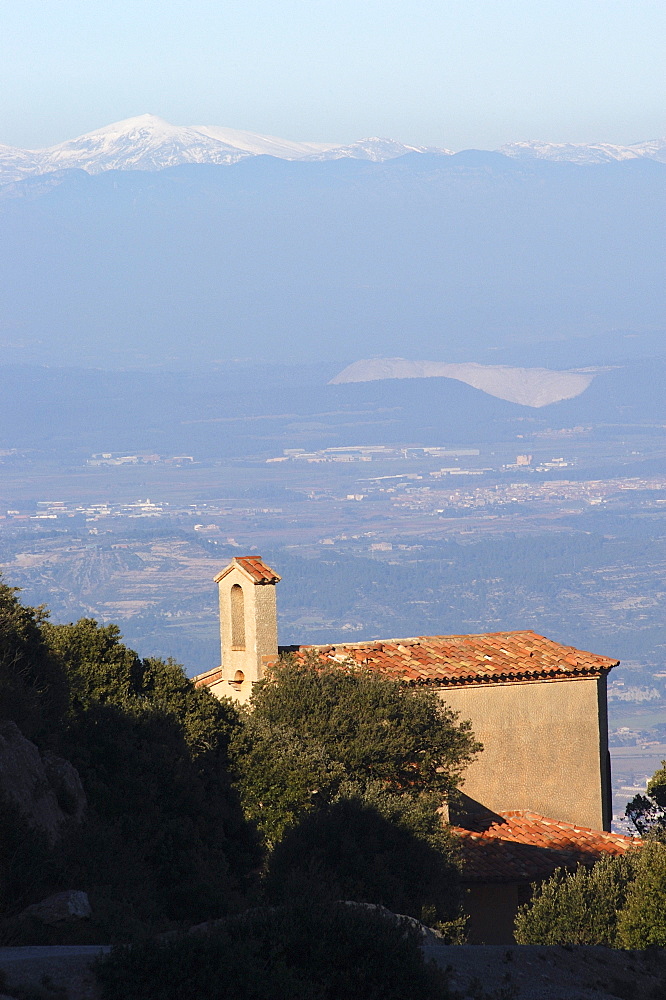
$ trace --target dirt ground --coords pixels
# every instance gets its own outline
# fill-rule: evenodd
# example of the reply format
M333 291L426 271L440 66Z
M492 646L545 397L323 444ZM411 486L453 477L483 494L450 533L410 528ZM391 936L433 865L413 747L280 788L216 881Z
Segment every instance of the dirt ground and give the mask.
M656 949L646 952L624 952L598 947L480 946L447 946L439 944L424 944L425 954L449 972L451 991L454 1000L666 1000L666 949ZM104 949L98 946L0 948L0 969L6 973L6 994L11 997L13 989L37 989L45 1000L100 1000L91 966L96 955Z
M99 994L91 966L97 955L110 949L102 946L32 946L0 948L0 967L6 978L4 988L5 994L11 997L13 989L37 991L46 1000L98 1000Z
M425 954L449 972L451 991L456 1000L619 1000L666 1000L666 948L646 952L628 952L599 947L515 946L466 945L461 946L424 945Z

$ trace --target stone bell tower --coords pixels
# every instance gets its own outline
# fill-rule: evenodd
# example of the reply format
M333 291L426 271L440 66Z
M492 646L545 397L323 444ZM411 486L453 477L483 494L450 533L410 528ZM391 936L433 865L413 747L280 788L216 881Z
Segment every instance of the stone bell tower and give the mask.
M275 585L281 578L257 556L235 557L231 563L214 578L219 588L219 605L222 660L221 667L195 678L195 683L205 683L217 697L229 696L240 702L246 702L251 696L253 684L263 678L265 668L276 660L278 654L276 594Z

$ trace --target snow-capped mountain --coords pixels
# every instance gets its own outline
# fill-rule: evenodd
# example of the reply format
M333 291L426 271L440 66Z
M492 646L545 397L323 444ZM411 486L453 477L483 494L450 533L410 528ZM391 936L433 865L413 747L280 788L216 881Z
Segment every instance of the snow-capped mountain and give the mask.
M78 168L94 174L111 169L127 169L154 170L183 163L232 163L249 154L234 146L203 134L191 127L177 127L153 115L143 115L113 124L41 151L49 169Z
M17 181L29 176L42 173L40 152L22 149L5 145L0 145L0 183Z
M296 142L276 137L257 134L245 131L213 126L196 126L194 130L201 134L224 143L248 154L261 155L269 155L280 158L289 159L303 159L312 154L318 154L334 147L335 143Z
M414 151L425 151L425 147L408 146L391 139L365 139L347 146L331 143L297 142L250 132L213 126L175 126L157 116L146 114L117 122L48 148L29 150L0 145L0 183L7 183L65 168L78 168L94 174L109 170L155 170L186 163L231 164L250 156L267 155L290 160L336 159L346 157L380 162Z
M361 159L376 162L381 162L413 152L422 153L428 152L444 155L452 155L452 151L441 148L410 145L404 144L392 139L376 137L369 137L344 146L331 147L304 157L307 161L318 161L348 158Z
M497 151L515 158L536 158L554 161L571 162L582 164L592 164L641 158L647 158L666 163L666 137L625 146L607 143L553 143L545 141L526 141L507 143Z
M79 168L93 174L112 169L129 169L154 170L182 163L232 163L250 154L246 151L201 133L194 128L174 126L156 116L144 115L121 121L70 140L44 149L26 150L4 146L0 148L0 180L5 183L66 168Z
M383 162L410 153L430 153L452 155L449 149L406 144L390 138L370 137L348 144L301 142L216 126L176 126L154 115L147 114L120 121L48 148L30 150L0 145L0 184L18 181L28 177L70 168L78 168L94 174L109 170L157 170L181 164L232 164L250 156L267 155L289 160L323 161L347 158ZM510 142L497 151L513 158L533 158L591 164L644 157L666 163L666 138L624 146L602 143L551 143L544 141Z

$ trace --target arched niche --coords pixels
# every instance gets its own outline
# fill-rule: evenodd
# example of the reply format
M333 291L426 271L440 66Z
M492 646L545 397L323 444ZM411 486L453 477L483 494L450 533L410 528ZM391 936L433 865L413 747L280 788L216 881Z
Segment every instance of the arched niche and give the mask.
M245 611L243 590L240 585L236 584L231 587L230 595L231 605L231 622L232 642L231 644L233 649L245 649L246 644L245 635Z

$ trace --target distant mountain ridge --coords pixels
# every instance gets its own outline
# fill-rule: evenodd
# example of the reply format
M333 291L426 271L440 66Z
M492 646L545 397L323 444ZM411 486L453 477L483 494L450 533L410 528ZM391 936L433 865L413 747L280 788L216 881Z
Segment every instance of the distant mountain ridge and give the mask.
M93 174L109 170L137 170L152 171L188 163L230 165L250 156L267 155L288 160L323 160L349 158L380 162L412 152L440 152L447 155L450 151L404 144L392 139L371 137L343 146L332 143L300 142L239 130L213 126L175 126L156 116L146 114L117 122L48 148L29 150L0 145L0 183L10 183L32 176L69 168L83 169Z
M91 366L204 365L211 359L330 361L340 368L350 359L399 357L566 370L623 362L628 357L663 356L666 343L666 243L666 164L644 158L584 166L470 150L452 155L413 152L380 163L352 158L312 162L249 155L228 166L186 163L160 170L106 170L95 174L67 168L0 187L0 345L4 362L85 363ZM413 391L469 392L491 398L452 379L401 379ZM345 392L382 390L390 397L398 382L346 386ZM527 355L526 346L556 341L558 349ZM580 397L586 400L602 381L600 375ZM582 352L574 345L585 338L598 338ZM605 344L615 338L610 358ZM651 391L663 395L663 382Z
M451 149L407 144L391 138L369 136L347 144L295 141L217 126L176 126L154 115L145 114L117 122L44 149L24 149L0 144L0 183L11 183L30 177L69 168L82 169L92 174L110 170L134 170L153 171L184 164L207 164L230 165L248 157L266 155L286 160L315 161L352 159L382 162L411 153L429 153L445 156L452 155ZM512 158L532 158L588 164L643 158L666 162L666 137L626 146L604 143L553 143L545 141L521 141L506 144L497 151Z
M646 141L626 146L601 142L597 143L555 143L544 141L525 141L508 143L499 148L498 152L516 158L528 157L563 162L570 162L582 164L596 164L631 159L646 158L666 163L666 136L665 138Z

